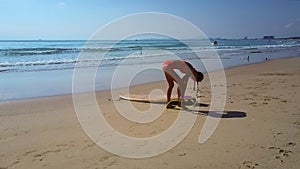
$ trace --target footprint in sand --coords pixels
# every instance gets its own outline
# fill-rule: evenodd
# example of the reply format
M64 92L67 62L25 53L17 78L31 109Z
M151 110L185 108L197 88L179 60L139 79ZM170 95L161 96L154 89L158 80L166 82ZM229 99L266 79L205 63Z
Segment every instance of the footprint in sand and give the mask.
M102 157L99 161L101 165L102 168L105 169L112 166L113 165L117 163L117 162L116 160L111 157L113 156L104 156L106 157ZM96 163L94 163L94 167L96 167L99 165Z
M292 151L281 149L278 151L279 154L275 156L275 158L280 159L281 162L283 162L285 161L281 158L286 158L290 156L290 153L292 153Z
M296 144L297 143L290 142L285 145L290 146L295 146Z
M89 144L83 147L82 150L84 150L94 147L95 145L96 144L93 143Z
M298 121L294 121L293 123L295 126L296 127L300 128L300 120L296 120Z
M253 161L244 161L243 163L243 167L244 165L245 167L253 169L259 165L256 163L251 162Z
M257 106L257 102L250 102L249 105L256 106Z
M69 145L65 144L57 144L56 147L67 147Z
M7 169L19 163L20 163L20 161L16 161L12 163L5 167L0 167L0 169Z
M43 161L43 160L46 156L46 155L50 153L55 153L63 151L59 149L55 149L57 150L50 150L39 153L33 156L34 157L33 161Z
M275 140L279 140L278 139L280 136L281 135L284 133L278 132L277 131L276 135L273 136Z
M185 156L187 154L185 153L181 153L177 155L181 156Z
M293 153L292 151L283 149L278 147L271 146L270 148L269 146L269 150L273 150L276 151L276 155L274 157L279 160L280 160L281 164L282 163L284 162L284 158L285 158L289 157L291 153ZM292 146L296 143L289 142L288 144L287 142L287 146Z

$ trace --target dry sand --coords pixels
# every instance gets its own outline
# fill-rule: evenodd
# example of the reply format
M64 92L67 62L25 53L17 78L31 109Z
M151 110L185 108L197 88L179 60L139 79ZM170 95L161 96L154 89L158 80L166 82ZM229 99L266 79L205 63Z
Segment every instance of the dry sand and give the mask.
M114 169L121 168L133 169L146 168L168 168L172 169L207 168L284 168L295 169L300 167L300 106L299 102L300 76L300 57L290 58L270 61L262 63L226 69L227 87L227 101L225 109L226 113L211 138L203 144L198 144L198 138L204 122L207 117L205 114L199 114L195 124L190 132L182 142L166 153L151 158L139 159L133 159L120 157L105 151L92 142L80 126L74 109L71 95L13 101L0 104L0 169L29 168L68 168L77 169L88 168L93 169L100 168ZM155 135L163 131L171 125L177 116L176 110L168 110L157 120L149 124L140 124L129 122L119 115L113 105L113 101L106 91L97 93L98 103L105 112L104 116L115 129L127 135L135 137L145 137ZM134 93L145 93L154 88L166 86L165 81L137 86L130 90ZM210 104L210 85L207 77L201 87L202 94L201 103ZM144 103L135 103L136 109L144 109L150 106ZM201 106L200 111L207 111L209 107Z

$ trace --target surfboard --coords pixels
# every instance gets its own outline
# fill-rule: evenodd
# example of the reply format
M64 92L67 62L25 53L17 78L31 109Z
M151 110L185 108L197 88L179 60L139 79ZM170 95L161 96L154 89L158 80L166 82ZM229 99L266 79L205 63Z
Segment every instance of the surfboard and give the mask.
M153 96L150 98L149 99L149 95L130 94L130 96L128 96L120 95L120 100L124 100L136 102L149 103L166 104L167 100L166 101L166 96L162 95L157 96ZM192 96L185 96L184 99L186 100L195 99ZM171 98L171 101L178 101L178 99L176 98Z
M179 102L177 98L171 98L171 99L167 104L166 97L167 96L161 95L157 96L153 96L150 98L149 99L149 95L144 95L134 94L136 95L130 94L130 96L118 95L120 96L120 100L130 101L134 102L147 103L161 104L165 104L165 109L170 109L181 110L190 109L194 107L197 103L197 99L195 97L189 96L185 96L184 99L183 107L179 106L178 107L178 102Z

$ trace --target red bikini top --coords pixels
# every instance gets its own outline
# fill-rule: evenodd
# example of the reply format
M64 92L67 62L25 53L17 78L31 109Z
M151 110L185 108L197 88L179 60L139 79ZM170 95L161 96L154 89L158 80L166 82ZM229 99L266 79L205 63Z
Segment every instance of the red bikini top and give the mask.
M178 69L182 72L184 73L185 72L185 68L184 68L186 64L186 62L182 60L179 62L181 62L180 65L180 67L171 67L174 69ZM163 61L163 65L170 65L172 62L172 60L168 60L164 62Z

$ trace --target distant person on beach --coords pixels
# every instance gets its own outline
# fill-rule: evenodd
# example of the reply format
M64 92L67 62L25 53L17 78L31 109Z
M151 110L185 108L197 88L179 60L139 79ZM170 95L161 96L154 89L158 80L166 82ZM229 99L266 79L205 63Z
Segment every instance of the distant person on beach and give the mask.
M200 82L202 81L204 77L203 73L200 72L195 69L191 64L186 61L182 60L168 60L164 62L163 61L162 70L163 70L168 84L167 95L167 102L169 102L171 98L171 94L174 86L175 81L178 85L177 92L178 96L178 100L184 101L183 100L184 96L187 85L188 80L190 77L195 81ZM184 74L185 74L181 79L178 74L173 70L177 69ZM179 101L178 106L181 106L181 104Z

